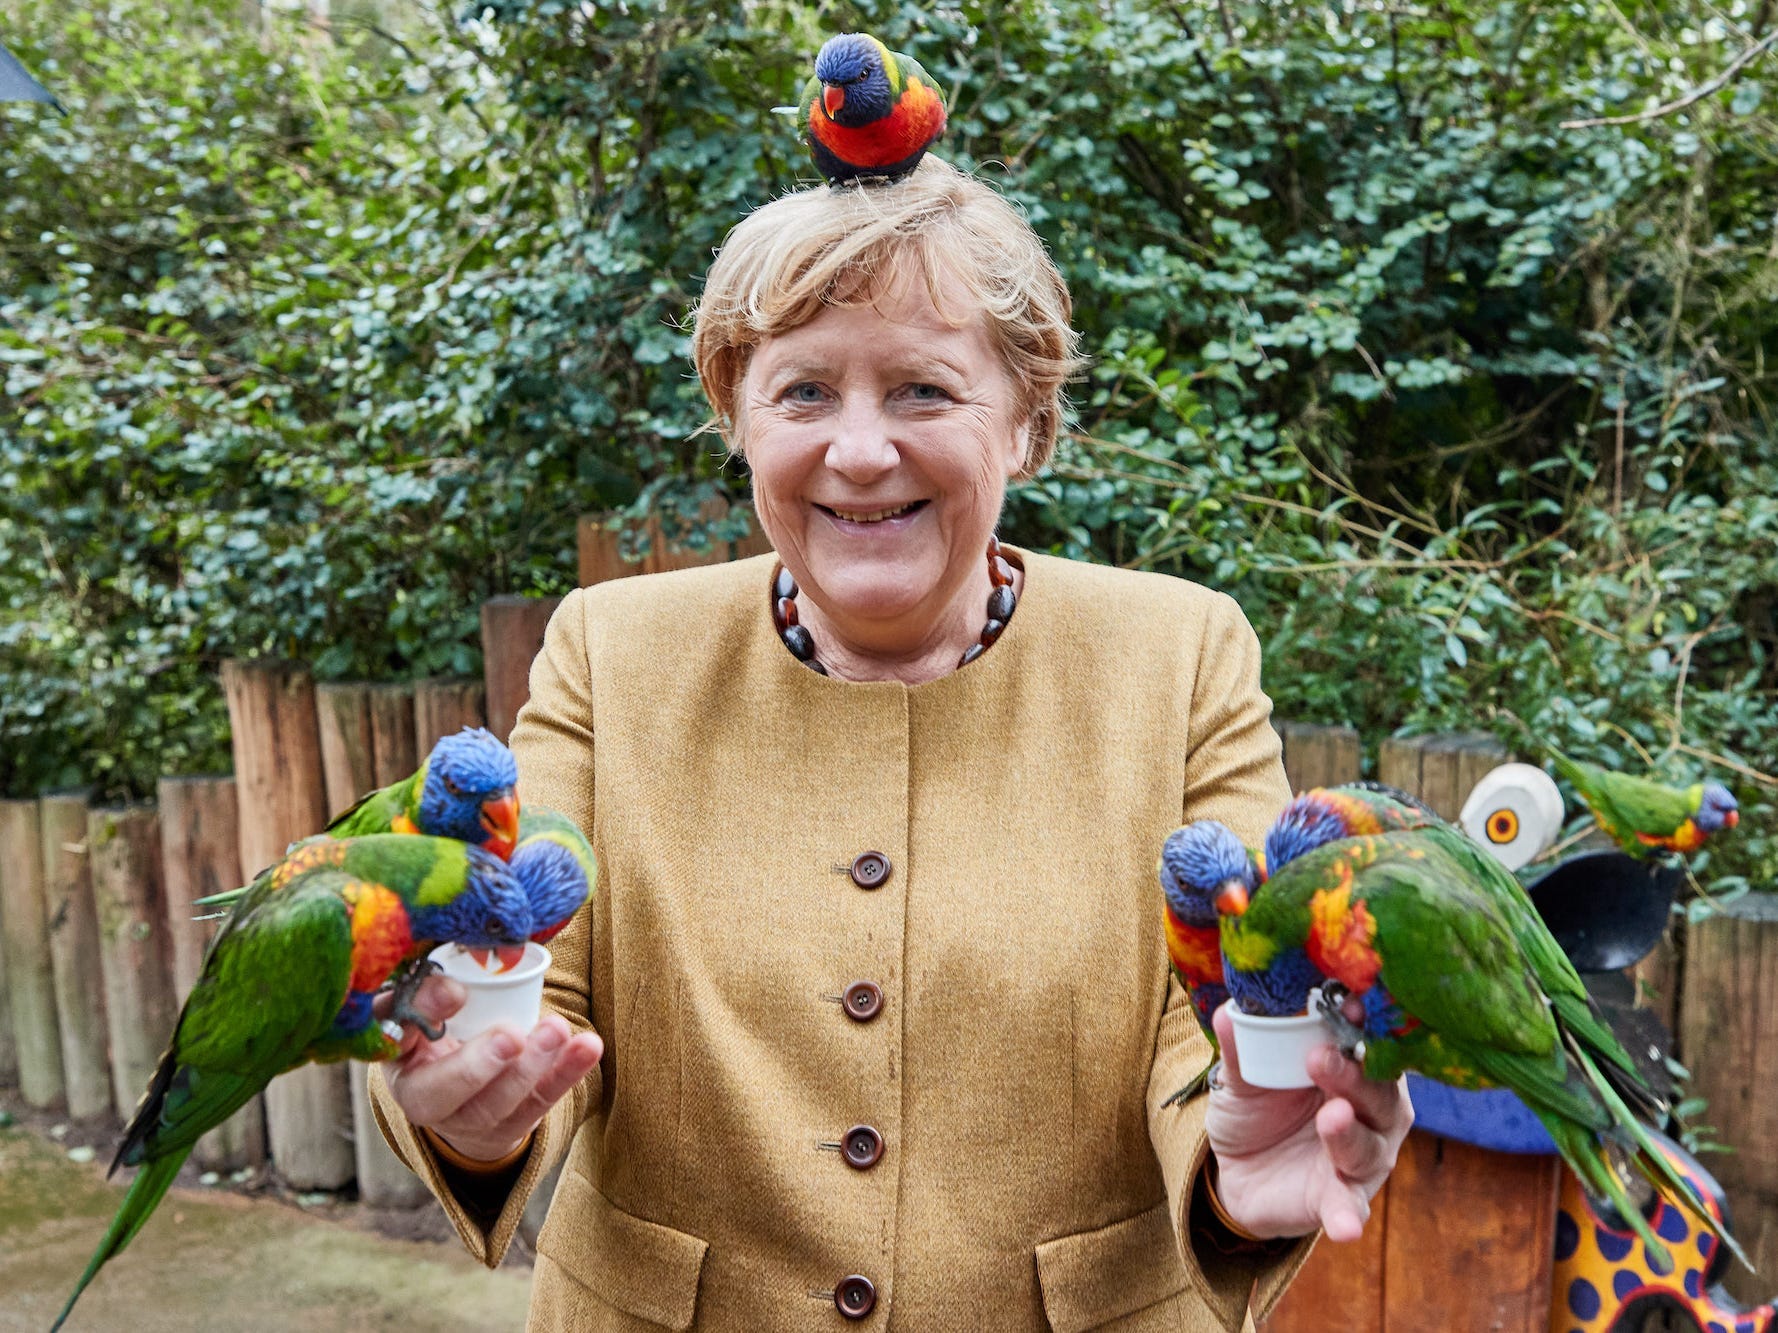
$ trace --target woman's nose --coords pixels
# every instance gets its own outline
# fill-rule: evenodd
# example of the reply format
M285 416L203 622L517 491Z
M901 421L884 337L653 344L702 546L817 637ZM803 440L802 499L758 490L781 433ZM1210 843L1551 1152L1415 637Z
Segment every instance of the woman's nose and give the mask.
M835 421L835 431L827 449L824 461L829 469L861 484L877 479L894 469L899 464L899 452L892 440L885 416L873 407L848 406Z

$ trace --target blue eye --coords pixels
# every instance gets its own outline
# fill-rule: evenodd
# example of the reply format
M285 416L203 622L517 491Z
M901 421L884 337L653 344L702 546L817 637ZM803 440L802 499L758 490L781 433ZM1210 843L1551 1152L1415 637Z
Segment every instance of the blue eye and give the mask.
M805 381L791 385L784 396L793 402L809 404L821 402L825 395L820 386L812 382Z
M909 393L915 400L923 402L939 402L950 398L947 392L938 386L931 384L918 383L909 386Z

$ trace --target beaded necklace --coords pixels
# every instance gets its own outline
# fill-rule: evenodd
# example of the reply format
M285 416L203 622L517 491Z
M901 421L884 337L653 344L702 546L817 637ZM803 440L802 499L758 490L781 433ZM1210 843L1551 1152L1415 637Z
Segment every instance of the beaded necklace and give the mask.
M987 620L977 641L963 653L958 664L960 668L973 662L997 640L1016 608L1012 566L1001 554L997 536L990 535L986 554L988 570L993 587L987 602ZM774 623L784 645L803 664L824 677L830 673L817 659L814 641L808 629L800 624L796 602L799 589L788 569L780 567L774 581L771 595Z

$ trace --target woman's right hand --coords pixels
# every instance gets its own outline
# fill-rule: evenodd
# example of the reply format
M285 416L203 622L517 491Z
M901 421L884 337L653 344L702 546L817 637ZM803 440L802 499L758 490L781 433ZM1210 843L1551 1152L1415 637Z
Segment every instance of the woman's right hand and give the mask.
M404 1027L400 1056L387 1066L387 1083L394 1100L414 1125L427 1128L467 1158L494 1162L520 1149L552 1105L589 1073L602 1057L603 1040L592 1030L577 1032L559 1015L546 1012L529 1034L522 1037L511 1027L498 1026L463 1043L447 1035L434 1043L412 1026ZM442 1024L462 1007L467 994L459 982L435 974L421 983L414 1004L433 1024ZM378 997L378 1010L388 1008L388 993Z

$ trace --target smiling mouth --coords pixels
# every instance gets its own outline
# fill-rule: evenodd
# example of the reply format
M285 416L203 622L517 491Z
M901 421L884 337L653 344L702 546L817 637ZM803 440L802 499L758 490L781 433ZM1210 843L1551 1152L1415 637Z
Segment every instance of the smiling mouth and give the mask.
M841 509L819 504L815 507L832 516L845 521L855 523L874 523L913 513L926 506L930 502L921 499L896 507L868 511Z

